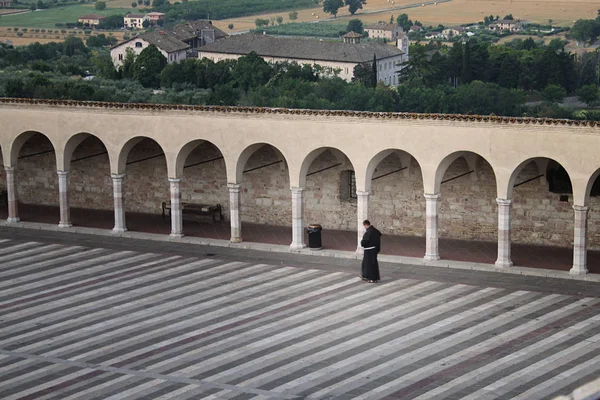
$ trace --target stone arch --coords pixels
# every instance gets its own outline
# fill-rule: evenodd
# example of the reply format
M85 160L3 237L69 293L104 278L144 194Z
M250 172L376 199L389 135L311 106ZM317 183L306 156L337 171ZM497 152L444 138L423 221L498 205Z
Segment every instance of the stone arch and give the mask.
M541 156L539 157L532 157L527 159L523 161L512 170L508 183L507 187L503 189L505 189L508 199L511 199L513 196L513 191L514 187L518 184L517 179L520 173L527 167L531 164L534 164L540 175L546 175L549 166L549 162L553 162L559 165L565 170L568 176L571 183L571 175L568 170L564 166L564 164L552 158ZM545 177L540 177L543 182Z
M109 164L112 165L112 154L108 151L108 147L101 138L94 134L86 132L80 132L68 138L62 150L61 159L58 163L58 170L69 171L70 169L73 155L78 147L85 141L92 138L100 142L106 151L109 160Z
M400 158L400 163L402 168L407 167L405 175L408 175L410 172L412 159L420 166L421 165L415 157L411 154L403 150L399 149L387 149L381 151L371 158L364 173L365 190L370 191L371 189L372 179L376 169L380 165L383 160L392 155L395 154Z
M20 133L16 138L15 137L7 147L2 149L4 157L5 166L12 167L16 166L18 163L18 159L21 151L26 142L36 135L40 135L47 139L51 145L56 155L56 151L57 147L50 137L38 131L28 131Z
M298 180L300 187L305 187L307 174L309 173L309 169L315 160L324 153L329 150L340 164L344 164L346 159L355 171L354 164L348 155L343 151L334 147L320 147L309 152L303 159L300 165ZM365 176L361 174L356 174L356 184L357 188L364 187Z
M146 136L137 136L130 139L121 146L117 153L116 162L113 166L112 172L115 174L122 174L126 172L127 160L133 148L140 143L145 140L151 141L157 144L166 160L167 156L165 152L163 147L156 140Z
M229 183L237 184L241 183L243 179L244 169L249 159L260 149L265 146L269 146L274 149L275 153L280 157L282 162L284 166L289 166L287 158L283 152L275 145L271 143L265 142L260 142L262 143L256 143L248 146L238 155L234 164L236 170L232 171L228 168L228 179ZM232 167L231 162L230 164L230 168Z
M183 176L184 168L189 156L197 149L202 146L207 144L216 148L222 157L225 164L225 171L227 171L228 161L223 152L217 145L210 141L202 139L198 139L185 144L177 153L175 160L175 168L169 171L169 178L179 178Z
M584 201L582 205L587 205L591 197L593 188L597 187L600 192L600 180L597 179L600 177L600 168L599 168L591 175L587 183L585 190L585 194Z
M477 162L478 158L483 159L492 169L493 174L496 181L498 175L492 163L491 163L485 158L477 153L465 150L466 151L458 151L450 154L443 158L441 162L438 165L435 173L434 184L434 193L428 193L431 194L436 194L440 192L442 182L448 169L454 162L460 158L464 158L468 166L470 171L473 171L470 179L477 180Z

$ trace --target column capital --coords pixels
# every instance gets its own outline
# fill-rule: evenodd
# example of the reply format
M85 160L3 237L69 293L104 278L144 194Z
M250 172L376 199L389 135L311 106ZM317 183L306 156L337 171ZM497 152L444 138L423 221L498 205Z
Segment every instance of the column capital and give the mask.
M503 206L510 206L512 203L512 199L506 199L496 198L496 201L498 205Z
M439 193L435 194L429 194L425 193L424 196L426 200L438 200L440 199L440 195Z
M306 188L300 187L291 187L290 189L293 195L294 194L302 194L305 189Z
M228 183L227 185L229 189L230 192L240 192L241 190L242 185L241 184L233 183Z
M365 197L370 195L370 191L356 191L357 196Z
M14 173L16 171L16 167L14 166L4 166L5 171L8 173Z
M123 180L125 178L126 174L124 173L122 174L111 174L111 178L114 180Z
M573 205L573 210L577 212L586 212L590 209L588 208L590 207L586 206Z
M62 176L68 176L68 175L70 171L62 171L58 170L57 173L57 174L59 177Z
M168 178L168 181L171 183L180 183L182 182L182 178Z

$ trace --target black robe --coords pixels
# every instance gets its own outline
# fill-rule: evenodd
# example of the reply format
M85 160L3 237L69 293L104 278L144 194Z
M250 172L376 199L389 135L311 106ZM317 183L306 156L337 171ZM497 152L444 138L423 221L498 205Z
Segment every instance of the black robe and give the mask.
M380 281L380 276L377 255L380 251L381 247L381 232L372 226L368 227L361 241L361 246L365 249L362 264L362 275L366 280Z

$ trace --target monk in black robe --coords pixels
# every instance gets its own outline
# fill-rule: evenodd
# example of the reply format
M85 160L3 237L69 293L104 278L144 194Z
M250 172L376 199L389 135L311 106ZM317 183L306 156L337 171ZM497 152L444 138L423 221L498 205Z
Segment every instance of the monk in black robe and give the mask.
M364 235L361 241L361 245L364 249L364 255L362 263L362 271L361 278L370 283L375 283L380 280L380 276L377 255L380 251L381 247L381 232L371 225L370 221L366 220L363 223L366 230Z

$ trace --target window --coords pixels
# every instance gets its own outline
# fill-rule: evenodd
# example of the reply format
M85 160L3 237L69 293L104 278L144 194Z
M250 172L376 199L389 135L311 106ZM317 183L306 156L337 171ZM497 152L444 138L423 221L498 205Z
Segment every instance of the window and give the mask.
M118 56L118 60L121 61L123 60L123 54L119 54Z
M356 193L356 189L355 172L351 170L345 170L347 171L342 171L341 178L340 197L342 201L351 201L352 199L356 199L357 195Z
M141 48L143 46L141 42L136 42L135 45L136 48Z

